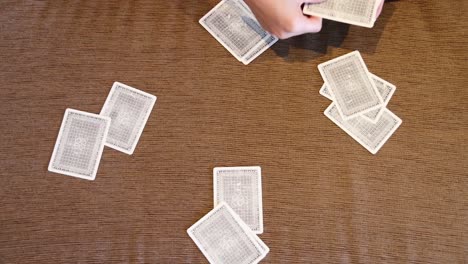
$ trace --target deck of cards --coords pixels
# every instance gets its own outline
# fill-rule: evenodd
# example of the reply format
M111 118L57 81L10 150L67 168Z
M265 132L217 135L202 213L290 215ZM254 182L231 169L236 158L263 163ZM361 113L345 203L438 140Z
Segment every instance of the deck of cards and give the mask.
M206 15L200 19L199 23L218 41L238 60L246 65L251 62L275 43L278 39L263 29L247 5L241 0L223 0L210 11Z
M372 28L377 18L377 13L379 5L384 0L327 0L320 3L313 3L304 5L303 12L304 14L314 16L349 24L365 27Z
M115 149L125 153L131 155L134 151L151 112L156 101L156 97L152 95L123 84L118 82L115 82L99 115L71 109L66 110L48 169L49 171L57 173L89 180L94 180L96 176L101 157L103 152L104 145Z
M186 231L210 263L222 264L226 263L237 263L252 264L257 263L263 259L268 254L269 249L257 235L263 233L263 215L262 202L261 171L261 167L220 167L214 169L214 209L204 216Z
M402 120L389 110L386 107L394 93L396 89L395 85L388 82L369 72L363 59L358 51L355 51L321 64L318 67L321 75L324 80L324 84L320 90L320 94L333 101L325 111L325 115L371 153L376 154L385 143L393 134L401 124Z

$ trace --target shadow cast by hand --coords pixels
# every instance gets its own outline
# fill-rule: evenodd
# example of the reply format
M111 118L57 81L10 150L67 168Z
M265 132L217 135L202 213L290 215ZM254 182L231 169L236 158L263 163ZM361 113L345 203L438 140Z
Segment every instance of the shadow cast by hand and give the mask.
M287 61L297 61L302 62L312 60L320 57L326 54L329 46L342 48L350 50L358 50L363 53L374 54L386 25L392 16L396 8L394 4L397 0L392 1L387 1L381 15L372 29L354 26L338 22L328 20L324 20L321 32L313 34L307 34L279 41L274 45L271 48L277 55ZM346 42L351 26L353 36L359 36L359 38L349 38Z

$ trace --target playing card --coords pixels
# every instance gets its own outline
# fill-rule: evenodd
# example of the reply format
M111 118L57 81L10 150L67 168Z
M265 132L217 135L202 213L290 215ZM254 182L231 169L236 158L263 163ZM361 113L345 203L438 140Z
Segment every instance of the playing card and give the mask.
M318 68L328 88L331 95L334 100L339 111L346 120L366 112L371 111L383 106L383 101L376 87L370 77L370 74L359 52L355 51L318 65Z
M396 86L386 81L375 75L371 74L371 77L384 103L383 106L377 109L370 111L361 115L367 119L374 123L378 121L383 113L384 113L384 109L388 104L396 89Z
M306 4L303 9L303 13L308 15L321 17L327 19L341 22L365 27L372 28L375 22L378 8L382 0L328 0L321 3Z
M251 49L247 55L246 54L242 60L242 62L246 65L247 65L255 59L270 47L279 40L274 35L269 35L268 37L261 40L255 47Z
M395 85L392 84L371 73L371 77L378 91L384 102L384 106L374 110L373 110L360 115L364 117L375 123L380 117L383 112L383 108L385 108L388 104L396 89ZM331 95L325 83L321 88L319 92L320 94L330 100L334 100Z
M266 256L269 251L268 247L260 240L240 218L225 202L220 204L189 228L187 232L192 239L199 248L210 263L222 264L227 263L237 263L250 264L257 263Z
M130 155L133 154L140 137L156 101L156 96L147 93L118 82L115 82L111 90L101 111L100 115L111 117L111 124L105 145Z
M354 139L373 154L376 154L402 123L402 120L385 107L383 110L383 114L375 124L360 116L347 120L343 120L334 102L325 110L325 115Z
M320 94L326 98L332 101L334 100L331 95L326 84L324 83L321 88L320 87L319 94Z
M49 165L48 170L57 173L89 180L94 180L97 172L103 150L104 145L110 124L110 118L76 110L70 109L66 109L59 133Z
M251 229L254 233L259 234L263 233L263 218L262 199L261 176L261 167L219 167L214 169L214 202L215 206L222 202L226 202L240 217Z
M265 31L258 22L253 14L243 2L242 0L223 0L204 16L199 20L200 24L236 58L245 64L249 63L276 42L277 38Z

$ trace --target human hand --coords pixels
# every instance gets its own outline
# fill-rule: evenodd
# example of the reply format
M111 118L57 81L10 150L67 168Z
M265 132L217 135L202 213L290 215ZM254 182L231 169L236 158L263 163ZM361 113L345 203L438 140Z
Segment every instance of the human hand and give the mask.
M284 39L307 33L316 33L320 31L322 27L322 18L304 15L302 11L302 5L308 3L319 3L325 0L249 0L245 0L245 2L250 8L262 26L265 30L281 39Z
M381 3L378 9L376 19L379 17L383 9L383 7L385 0L381 0Z
M322 27L322 18L304 15L302 11L302 5L309 3L319 3L327 0L244 0L250 8L264 29L281 39L284 39L307 33L316 33L320 31ZM377 18L379 17L383 8L384 0L382 0L377 12Z

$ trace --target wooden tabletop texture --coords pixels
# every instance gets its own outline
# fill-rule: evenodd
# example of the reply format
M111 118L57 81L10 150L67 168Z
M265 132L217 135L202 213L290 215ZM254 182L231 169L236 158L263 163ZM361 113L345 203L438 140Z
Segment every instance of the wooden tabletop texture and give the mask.
M2 0L0 4L0 263L208 263L185 230L213 208L213 168L221 166L262 166L264 231L260 237L271 249L262 263L420 263L463 264L468 262L468 74L467 1L416 0L387 2L373 30L326 21L322 32L280 41L246 67L227 52L197 21L218 2L193 0L119 0L97 1L88 0L36 1ZM99 114L114 81L118 81L156 95L158 99L133 156L105 147L95 182L48 172L47 168L66 107ZM355 50L360 51L370 71L398 87L387 108L403 119L402 125L377 154L372 155L322 114L331 102L318 93L323 82L316 65Z

